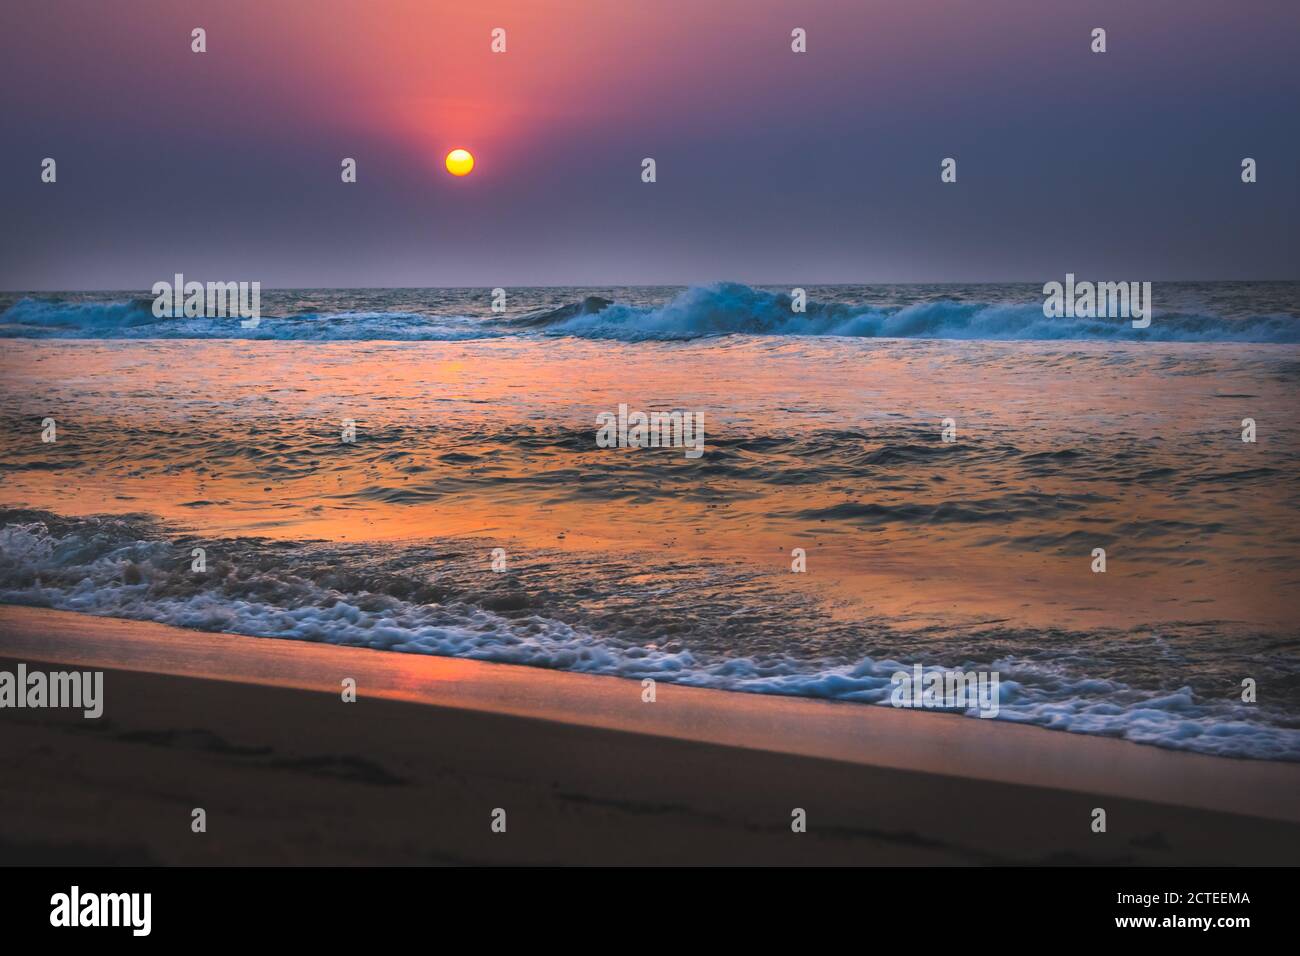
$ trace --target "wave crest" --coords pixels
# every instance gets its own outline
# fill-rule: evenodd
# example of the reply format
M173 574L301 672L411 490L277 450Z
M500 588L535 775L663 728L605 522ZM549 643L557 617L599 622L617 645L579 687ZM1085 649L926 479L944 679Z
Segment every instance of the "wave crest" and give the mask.
M659 308L641 308L615 303L598 310L560 316L545 325L548 333L625 340L672 340L739 334L758 335L979 340L1102 340L1291 343L1300 342L1300 320L1286 314L1240 319L1178 314L1158 316L1146 330L1133 329L1129 319L1046 318L1040 303L984 303L949 300L926 301L896 308L808 302L804 313L793 312L791 296L732 282L690 288Z
M0 314L0 338L225 338L298 341L441 341L499 337L561 336L630 342L691 340L736 335L1010 341L1123 341L1259 343L1300 344L1300 316L1278 313L1232 317L1171 311L1154 315L1149 329L1134 329L1128 319L1044 317L1041 300L988 302L937 296L932 286L907 292L916 301L884 305L809 300L804 312L793 312L790 293L728 282L687 288L667 301L652 305L621 302L595 295L511 318L474 313L482 297L477 290L390 290L379 295L379 304L403 308L345 308L326 310L292 301L292 293L274 293L284 298L283 315L267 314L256 329L244 329L237 318L154 318L148 297L106 302L37 298L21 298ZM448 303L460 311L446 312Z

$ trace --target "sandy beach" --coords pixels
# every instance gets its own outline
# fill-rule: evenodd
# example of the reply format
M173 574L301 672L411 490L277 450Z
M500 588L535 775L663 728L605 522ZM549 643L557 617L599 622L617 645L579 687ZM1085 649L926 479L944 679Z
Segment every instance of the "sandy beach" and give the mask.
M1293 862L1300 847L1299 766L1218 758L950 716L659 685L655 703L643 703L638 682L521 667L210 633L36 609L2 607L0 611L0 668L105 669L105 716L95 721L69 710L4 710L3 752L8 772L0 780L0 863L89 864L607 863L612 864L1281 864ZM345 676L357 680L358 702L344 703L337 689ZM191 833L191 810L207 810L207 833ZM1090 831L1091 811L1106 808L1107 833ZM791 832L792 809L807 811L807 833ZM495 808L506 810L506 833L490 829Z

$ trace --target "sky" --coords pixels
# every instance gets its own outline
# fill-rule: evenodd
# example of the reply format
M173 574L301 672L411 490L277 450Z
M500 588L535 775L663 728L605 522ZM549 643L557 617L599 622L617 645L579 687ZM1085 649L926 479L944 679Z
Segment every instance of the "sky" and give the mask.
M259 281L269 287L620 285L630 284L1047 281L1072 273L1101 280L1300 279L1300 4L1292 0L1098 0L1086 4L1053 0L475 0L6 0L0 7L0 289L143 289L178 272L202 281ZM475 172L459 180L443 171L443 155L459 145L476 154ZM1241 158L1257 159L1258 183L1241 183ZM1090 52L1092 28L1107 29L1107 53ZM357 183L341 182L342 158L357 159ZM192 28L206 29L207 53L191 53ZM43 158L57 160L57 183L40 182ZM957 182L940 182L943 158L957 159ZM807 53L790 51L793 28L807 30ZM642 158L656 159L657 182L641 182ZM490 51L494 27L506 29L506 53Z

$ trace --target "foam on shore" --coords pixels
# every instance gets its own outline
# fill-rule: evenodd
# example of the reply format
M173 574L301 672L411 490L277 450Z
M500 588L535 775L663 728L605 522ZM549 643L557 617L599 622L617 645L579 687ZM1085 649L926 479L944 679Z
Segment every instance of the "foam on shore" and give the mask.
M823 701L743 695L660 683L654 704L643 702L640 682L498 664L198 632L143 622L130 622L41 609L0 606L0 655L17 659L305 689L338 695L343 676L355 679L362 697L378 697L444 707L514 715L564 723L963 778L1126 798L1300 823L1300 807L1292 797L1300 786L1300 766L1278 762L1240 761L1140 747L1120 740L1048 733L1036 728L879 708L864 708ZM112 718L112 682L106 684L106 715Z

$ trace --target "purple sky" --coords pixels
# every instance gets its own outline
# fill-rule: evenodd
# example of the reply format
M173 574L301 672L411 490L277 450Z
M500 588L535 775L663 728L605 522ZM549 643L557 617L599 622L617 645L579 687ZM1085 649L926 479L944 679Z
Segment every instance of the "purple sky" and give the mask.
M472 286L915 281L1046 281L1070 273L1108 279L1300 278L1300 4L1292 0L1052 2L1041 0L789 0L518 0L448 4L435 0L118 0L6 0L0 8L0 287L10 290L144 288L179 271L195 279L259 280L268 286ZM474 150L479 167L463 181L442 171L442 155L454 145ZM342 157L358 159L359 182L339 182ZM1240 160L1258 160L1259 183L1241 184ZM940 183L940 160L958 159L958 183ZM190 53L190 29L207 29L208 53ZM1107 29L1108 53L1090 53L1091 28ZM508 53L491 54L489 32L507 28ZM790 52L790 30L808 30L808 54ZM642 157L658 160L658 183L640 182ZM58 183L40 183L43 157L58 160Z

